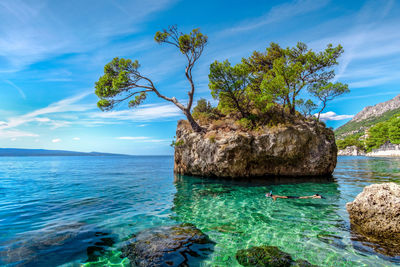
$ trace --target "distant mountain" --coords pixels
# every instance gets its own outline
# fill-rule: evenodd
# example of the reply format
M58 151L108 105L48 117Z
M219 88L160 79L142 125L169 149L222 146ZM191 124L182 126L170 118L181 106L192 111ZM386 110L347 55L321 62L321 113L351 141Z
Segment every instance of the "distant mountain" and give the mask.
M9 148L0 148L0 156L125 156L127 155L119 154L106 153L94 152L87 153L83 152L68 151L60 150L56 150L34 149L29 149Z
M356 134L363 134L367 129L380 122L384 122L391 118L395 114L400 112L400 95L399 95L388 101L377 104L373 106L369 106L365 107L362 111L355 115L353 119L342 126L335 130L335 134L338 139L342 139L348 136Z

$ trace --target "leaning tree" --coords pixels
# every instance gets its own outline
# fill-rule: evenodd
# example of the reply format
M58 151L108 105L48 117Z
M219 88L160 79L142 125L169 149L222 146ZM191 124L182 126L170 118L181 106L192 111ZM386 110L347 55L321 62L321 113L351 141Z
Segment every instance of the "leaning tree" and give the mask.
M187 64L185 70L186 77L190 84L190 88L188 92L188 102L185 106L174 97L168 97L160 93L152 80L140 73L139 69L140 65L137 60L133 61L129 59L119 58L115 58L104 67L104 73L95 84L95 93L100 99L97 104L101 110L106 111L113 109L118 104L124 101L129 101L129 107L135 107L141 104L147 97L148 93L154 93L159 97L176 105L184 114L187 118L192 128L196 132L201 132L205 130L193 119L191 112L195 89L192 73L193 67L201 55L207 42L207 36L202 34L198 29L193 29L188 35L178 31L177 26L170 26L169 28L156 33L154 38L157 43L161 44L163 43L170 44L178 48L181 53L187 58Z

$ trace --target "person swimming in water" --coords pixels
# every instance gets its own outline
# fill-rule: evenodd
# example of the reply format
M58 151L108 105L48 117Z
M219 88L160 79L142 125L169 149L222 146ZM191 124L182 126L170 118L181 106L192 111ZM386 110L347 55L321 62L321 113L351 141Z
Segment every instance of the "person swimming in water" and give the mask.
M287 196L273 195L271 190L271 192L266 194L265 196L267 197L271 197L275 202L277 198L286 199L310 199L308 198L317 199L325 198L318 194L317 194L310 196Z

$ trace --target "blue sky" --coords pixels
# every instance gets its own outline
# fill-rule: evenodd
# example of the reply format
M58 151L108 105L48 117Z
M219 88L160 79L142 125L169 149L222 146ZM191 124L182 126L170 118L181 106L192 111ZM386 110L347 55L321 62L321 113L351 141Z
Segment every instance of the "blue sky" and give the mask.
M104 65L115 56L139 59L142 73L153 79L161 92L168 96L175 96L185 102L188 86L184 76L185 59L173 47L161 46L153 41L154 32L176 23L182 32L186 32L198 27L209 37L209 42L202 57L195 68L194 77L197 88L195 99L202 97L209 99L208 78L209 64L215 60L229 60L235 64L255 50L263 51L270 42L276 42L285 47L294 45L299 41L306 42L313 50L321 50L329 43L342 44L345 52L337 69L337 80L349 84L351 93L336 99L327 106L324 116L329 126L337 127L344 123L365 106L388 100L400 93L400 4L395 1L340 1L336 0L252 1L195 1L159 0L138 1L134 0L72 0L68 1L34 0L1 0L0 5L0 126L0 147L63 149L67 150L112 152L132 154L172 154L173 150L169 145L174 136L177 119L184 118L176 107L155 97L150 97L140 108L128 110L126 105L121 105L114 111L105 113L98 110L96 106L97 98L94 94L94 83L102 74Z

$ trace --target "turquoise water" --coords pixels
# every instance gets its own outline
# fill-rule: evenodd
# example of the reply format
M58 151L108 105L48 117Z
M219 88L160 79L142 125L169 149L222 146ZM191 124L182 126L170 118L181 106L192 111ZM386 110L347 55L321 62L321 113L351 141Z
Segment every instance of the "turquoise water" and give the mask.
M207 234L216 242L213 254L201 264L205 266L238 266L234 256L237 250L257 245L274 245L289 253L295 258L301 258L321 266L385 266L400 265L400 257L393 257L378 253L380 248L368 243L359 241L350 229L345 203L351 201L366 185L379 182L400 181L400 159L353 157L340 157L333 178L294 182L287 180L241 182L221 181L191 177L173 177L173 157L0 157L0 266L129 266L129 260L120 257L120 245L134 233L147 228L190 221ZM271 191L275 194L292 195L310 195L320 192L326 199L280 199L275 202L264 197L265 193Z

